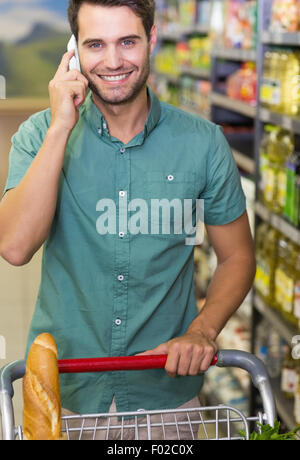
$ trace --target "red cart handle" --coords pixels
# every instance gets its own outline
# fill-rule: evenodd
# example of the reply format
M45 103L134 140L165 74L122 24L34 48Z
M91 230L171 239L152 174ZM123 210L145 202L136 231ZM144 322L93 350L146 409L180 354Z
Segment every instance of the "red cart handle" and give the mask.
M140 356L98 358L80 359L58 360L58 366L60 374L71 373L101 372L108 371L135 370L157 369L164 368L167 360L167 355L144 355ZM218 358L216 354L211 364L212 366L217 364Z

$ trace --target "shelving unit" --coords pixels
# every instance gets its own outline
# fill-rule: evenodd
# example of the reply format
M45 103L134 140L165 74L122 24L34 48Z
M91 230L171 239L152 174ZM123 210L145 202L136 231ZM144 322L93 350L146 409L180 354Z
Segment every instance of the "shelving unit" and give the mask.
M254 119L256 116L256 108L242 101L232 99L224 95L213 91L211 94L211 104L215 106L221 107L228 110L245 116Z
M188 75L197 78L210 80L212 85L212 91L210 95L210 119L214 122L220 124L226 124L232 120L236 123L245 124L253 128L252 142L253 148L251 156L232 144L232 151L238 167L252 177L256 185L255 220L255 228L262 220L269 223L295 243L300 245L300 230L285 220L282 216L275 214L259 201L259 179L260 146L265 124L275 124L300 136L300 118L289 116L271 111L260 104L259 95L259 90L262 80L264 53L270 47L300 47L300 33L290 33L270 32L269 28L272 0L258 0L258 33L257 48L253 50L231 49L219 47L214 47L211 52L211 72L187 68L180 68L180 74L172 83L180 85L180 75ZM224 94L218 85L218 80L231 73L236 69L237 63L251 61L256 63L258 79L258 91L256 105L251 105L241 101L230 98ZM251 349L254 353L254 343L257 324L260 318L266 318L269 323L289 345L292 341L292 338L300 332L285 320L280 313L270 306L253 289L252 304L252 338ZM279 379L271 379L279 416L290 430L296 426L293 414L293 403L282 396ZM163 35L162 40L181 40L185 34L195 33L195 29L189 27L188 31L183 29L171 36ZM255 413L257 408L256 394L252 386L250 393L250 413ZM184 110L196 113L198 112L185 106L181 106ZM201 34L210 33L207 29L201 27Z

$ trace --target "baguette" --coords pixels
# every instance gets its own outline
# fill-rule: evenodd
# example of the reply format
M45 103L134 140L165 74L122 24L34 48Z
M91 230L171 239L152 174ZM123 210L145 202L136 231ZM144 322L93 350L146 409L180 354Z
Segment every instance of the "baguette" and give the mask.
M24 416L23 423L23 440L61 440L61 409L58 366L57 361L57 347L54 339L49 333L43 333L37 337L30 348L26 364L26 371L23 381Z

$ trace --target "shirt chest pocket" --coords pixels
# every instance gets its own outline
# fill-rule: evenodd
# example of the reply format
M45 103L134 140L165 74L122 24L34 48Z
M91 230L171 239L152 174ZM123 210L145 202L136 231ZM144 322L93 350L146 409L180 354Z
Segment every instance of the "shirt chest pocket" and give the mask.
M147 172L146 177L147 178L146 187L147 199L165 199L172 200L177 198L181 200L194 198L195 188L195 173L191 172L175 172L171 171L166 173L160 172Z
M184 221L184 212L185 200L191 201L195 199L195 192L196 188L195 184L196 176L195 172L179 172L170 171L166 172L147 172L146 177L145 192L149 210L148 216L152 231L151 233L167 234L166 236L177 234L182 234L182 230Z

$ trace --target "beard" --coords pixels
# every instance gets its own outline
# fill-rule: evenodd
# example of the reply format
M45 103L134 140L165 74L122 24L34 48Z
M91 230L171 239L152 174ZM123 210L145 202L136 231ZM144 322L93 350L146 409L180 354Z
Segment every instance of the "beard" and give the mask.
M144 88L148 79L150 72L150 58L148 54L142 67L142 71L137 80L133 81L130 88L126 92L125 94L117 94L119 93L118 89L114 90L108 91L103 90L95 84L84 71L82 72L89 82L89 87L93 93L99 101L105 104L112 105L122 105L131 102L136 99L136 98ZM126 71L120 70L120 73L126 73Z

